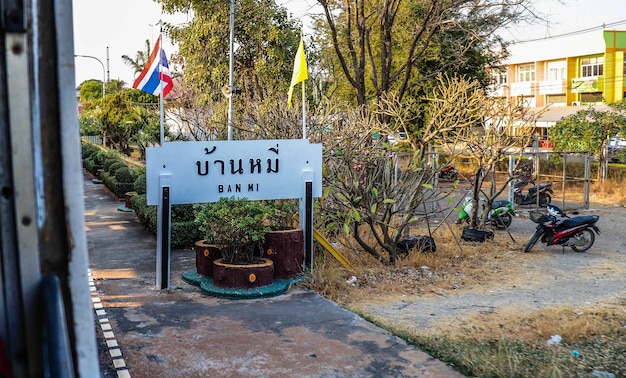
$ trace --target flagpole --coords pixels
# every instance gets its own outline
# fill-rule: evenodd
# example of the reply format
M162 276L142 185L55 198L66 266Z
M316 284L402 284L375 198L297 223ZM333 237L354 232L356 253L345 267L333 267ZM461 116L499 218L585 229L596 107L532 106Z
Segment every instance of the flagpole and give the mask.
M159 86L160 88L160 94L159 98L160 98L159 102L160 108L160 142L161 146L163 145L164 141L164 112L163 85L163 81L160 80ZM159 69L160 71L160 66ZM159 77L160 79L160 74Z
M302 129L303 139L307 139L306 130L306 103L305 86L305 82L303 79L302 84Z
M161 35L160 33L159 42L159 47L158 45L159 50L158 55L159 59L159 63L158 67L159 71L159 89L160 95L159 94L160 101L159 99L160 115L160 145L163 146L164 142L164 114L163 83L164 85L163 77L161 61L161 53L162 47Z

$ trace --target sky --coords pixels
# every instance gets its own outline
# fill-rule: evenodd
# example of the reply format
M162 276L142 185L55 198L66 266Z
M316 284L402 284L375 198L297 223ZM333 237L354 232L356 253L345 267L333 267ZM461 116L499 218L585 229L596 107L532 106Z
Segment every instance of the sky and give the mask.
M124 80L130 87L135 78L133 70L122 61L121 56L127 55L134 59L137 52L144 49L146 39L153 43L159 36L159 20L177 24L188 22L188 16L183 14L175 16L161 14L160 6L152 0L73 0L74 30L74 49L76 55L85 55L93 58L78 57L75 59L76 85L88 79L102 80L106 78ZM620 23L610 28L615 29L626 30L626 8L623 0L534 0L537 8L545 18L549 19L548 23L528 26L503 34L506 39L523 40L549 37L607 24ZM279 5L284 5L294 17L301 20L305 26L310 21L309 14L320 11L316 0L276 0ZM163 35L163 47L168 57L176 50L169 39ZM225 0L226 7L231 4Z

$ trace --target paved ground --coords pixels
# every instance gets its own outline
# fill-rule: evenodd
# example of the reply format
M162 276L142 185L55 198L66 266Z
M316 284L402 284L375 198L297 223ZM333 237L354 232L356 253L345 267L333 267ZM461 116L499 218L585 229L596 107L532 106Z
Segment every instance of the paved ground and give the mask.
M156 254L155 237L143 230L132 213L118 211L119 202L111 197L102 185L93 184L90 177L85 177L85 199L87 232L101 370L102 377L379 377L461 377L458 372L363 319L312 292L296 289L275 298L236 301L209 297L181 279L182 272L195 268L195 256L192 250L173 250L171 261L171 289L161 290L156 289Z

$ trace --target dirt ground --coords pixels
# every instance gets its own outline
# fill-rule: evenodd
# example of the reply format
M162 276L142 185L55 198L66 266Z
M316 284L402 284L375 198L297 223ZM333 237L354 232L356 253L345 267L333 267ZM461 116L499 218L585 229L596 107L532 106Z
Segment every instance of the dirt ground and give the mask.
M492 277L487 277L484 284L468 288L438 289L425 292L416 287L415 291L376 296L350 303L349 308L367 315L381 324L419 334L438 332L441 328L453 333L455 329L468 328L478 318L487 321L506 318L508 314L519 314L540 309L565 306L579 308L583 311L608 304L622 303L626 298L626 234L624 227L626 207L592 204L588 210L578 210L580 215L591 214L600 215L598 226L601 232L591 249L583 253L574 252L570 247L548 246L539 243L534 246L530 253L523 253L522 250L536 225L527 218L527 210L517 209L520 217L515 218L509 230L515 240L509 253L494 266ZM509 238L505 231L498 231L496 238Z

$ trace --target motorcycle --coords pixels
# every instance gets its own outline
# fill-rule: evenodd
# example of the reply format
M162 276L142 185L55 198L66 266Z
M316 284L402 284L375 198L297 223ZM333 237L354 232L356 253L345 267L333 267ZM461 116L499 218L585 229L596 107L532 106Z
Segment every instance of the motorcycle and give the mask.
M511 225L515 211L512 201L502 200L492 202L492 208L488 215L486 222L499 229L506 229ZM461 206L458 217L455 223L460 224L464 222L469 223L471 217L473 204L472 203L472 197L466 197L464 202ZM484 213L486 199L481 198L481 203Z
M542 207L543 207L550 203L554 193L552 189L552 182L547 182L536 185L533 179L525 178L515 183L513 187L514 203L518 205L528 205L537 204ZM522 192L529 183L533 184L526 193Z
M440 178L445 179L452 180L456 180L458 175L458 171L453 165L449 165L440 170L439 175Z
M598 215L569 217L561 209L548 203L547 207L547 214L534 211L530 213L530 219L537 224L536 230L530 238L523 252L529 252L539 239L548 246L555 245L570 246L575 252L583 252L589 249L593 244L595 240L595 234L599 234L599 230L595 223L600 219ZM567 218L564 220L559 218Z

